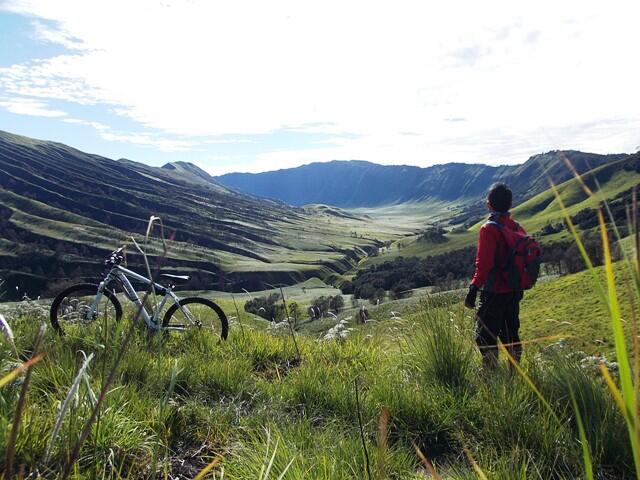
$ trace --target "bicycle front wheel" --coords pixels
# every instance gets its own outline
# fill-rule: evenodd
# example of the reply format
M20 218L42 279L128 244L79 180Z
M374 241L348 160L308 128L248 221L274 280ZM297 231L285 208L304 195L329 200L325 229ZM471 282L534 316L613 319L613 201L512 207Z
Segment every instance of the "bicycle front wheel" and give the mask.
M167 311L163 319L162 328L165 329L185 330L189 328L196 328L205 329L212 332L223 340L226 340L228 333L228 321L226 316L222 309L216 304L208 299L197 297L191 297L180 300L179 304L172 305Z
M119 321L122 316L122 307L115 295L110 290L105 290L93 314L88 314L97 294L98 288L96 284L84 283L86 284L77 284L67 288L55 297L50 309L50 321L53 328L63 335L67 329L72 328L76 325L85 325L91 323L103 323L109 321Z

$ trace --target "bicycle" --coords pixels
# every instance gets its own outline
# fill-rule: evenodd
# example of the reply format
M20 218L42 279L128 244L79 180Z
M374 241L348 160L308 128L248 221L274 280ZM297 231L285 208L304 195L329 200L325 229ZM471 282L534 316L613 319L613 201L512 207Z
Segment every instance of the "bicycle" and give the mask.
M76 284L67 288L55 297L50 309L50 322L55 330L64 336L66 327L76 324L80 325L92 323L101 318L106 322L112 315L118 323L124 312L115 292L116 287L120 287L126 297L135 307L149 329L160 331L184 331L191 327L210 329L219 334L221 339L226 340L228 333L228 323L226 315L217 304L207 299L199 297L180 298L173 291L175 285L170 283L166 286L157 283L120 265L125 259L124 246L111 253L105 262L105 272L103 280L99 284L87 283ZM157 296L163 297L149 313L128 278L145 285ZM189 281L189 276L161 274L170 281ZM165 305L172 302L166 311L160 324L160 317Z

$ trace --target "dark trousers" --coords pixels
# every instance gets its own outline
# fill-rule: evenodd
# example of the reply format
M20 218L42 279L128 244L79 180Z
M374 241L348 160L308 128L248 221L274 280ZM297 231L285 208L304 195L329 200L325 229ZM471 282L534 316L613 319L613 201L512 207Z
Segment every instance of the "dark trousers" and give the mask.
M519 335L519 310L520 302L523 296L522 292L502 293L495 293L481 292L480 299L480 305L476 317L476 342L482 354L484 366L493 369L497 367L498 353L498 339L505 346L508 352L517 362L520 358L522 351Z

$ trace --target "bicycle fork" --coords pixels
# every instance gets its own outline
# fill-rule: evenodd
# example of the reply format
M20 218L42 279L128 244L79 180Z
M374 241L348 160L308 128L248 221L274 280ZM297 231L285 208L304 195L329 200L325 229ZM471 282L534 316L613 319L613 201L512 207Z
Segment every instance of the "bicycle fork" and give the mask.
M88 310L85 311L83 320L88 321L93 321L96 317L98 313L98 307L102 298L104 295L104 290L106 285L110 279L108 277L99 284L97 293L94 298Z

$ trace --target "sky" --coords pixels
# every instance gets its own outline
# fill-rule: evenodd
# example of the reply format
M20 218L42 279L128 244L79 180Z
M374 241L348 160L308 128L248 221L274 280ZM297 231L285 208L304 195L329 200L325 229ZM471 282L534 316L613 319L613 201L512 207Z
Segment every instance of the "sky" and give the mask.
M640 12L639 1L444 1L271 1L143 0L129 1L0 0L0 130L65 143L81 150L114 158L128 158L157 166L177 160L192 162L214 175L236 171L255 172L287 168L317 161L360 159L380 163L425 166L449 162L484 163L493 165L522 163L531 155L555 149L572 149L600 153L636 152L640 147L640 109L637 25Z

